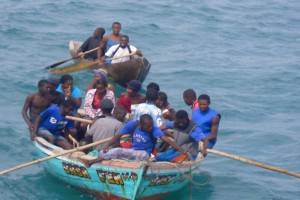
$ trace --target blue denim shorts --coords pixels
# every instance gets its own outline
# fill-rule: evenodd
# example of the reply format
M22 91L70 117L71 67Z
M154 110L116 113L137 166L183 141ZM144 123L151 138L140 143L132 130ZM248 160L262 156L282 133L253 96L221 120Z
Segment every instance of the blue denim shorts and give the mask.
M55 143L64 141L68 142L67 141L64 137L59 135L59 136L54 135L48 130L44 128L40 127L37 132L37 136L41 137L45 139L48 139L49 136L53 136L55 139Z

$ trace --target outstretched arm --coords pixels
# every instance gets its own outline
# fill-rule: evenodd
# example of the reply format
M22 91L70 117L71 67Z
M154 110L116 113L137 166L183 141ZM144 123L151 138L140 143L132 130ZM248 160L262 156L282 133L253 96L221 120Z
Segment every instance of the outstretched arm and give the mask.
M188 150L183 150L178 144L173 141L167 138L169 137L166 136L161 136L160 139L167 143L171 146L176 150L184 154L187 154L188 152Z

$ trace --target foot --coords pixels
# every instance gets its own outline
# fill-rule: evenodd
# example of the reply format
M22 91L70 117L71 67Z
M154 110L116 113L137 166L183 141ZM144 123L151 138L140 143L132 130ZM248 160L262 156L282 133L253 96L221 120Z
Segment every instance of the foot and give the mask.
M92 164L91 164L89 160L86 160L81 158L77 158L78 160L88 168L90 168Z

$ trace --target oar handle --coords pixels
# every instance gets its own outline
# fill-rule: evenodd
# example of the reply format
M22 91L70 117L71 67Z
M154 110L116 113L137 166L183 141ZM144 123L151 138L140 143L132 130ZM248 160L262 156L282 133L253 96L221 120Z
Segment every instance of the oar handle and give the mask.
M221 156L236 160L250 164L256 166L267 169L274 171L276 171L282 173L299 178L300 178L300 174L298 173L292 172L285 169L273 166L268 165L252 160L244 158L239 156L226 153L211 149L207 149L207 152Z
M68 116L67 114L66 119L69 119L70 120L82 122L90 124L92 123L92 120L85 119L77 117L72 116Z

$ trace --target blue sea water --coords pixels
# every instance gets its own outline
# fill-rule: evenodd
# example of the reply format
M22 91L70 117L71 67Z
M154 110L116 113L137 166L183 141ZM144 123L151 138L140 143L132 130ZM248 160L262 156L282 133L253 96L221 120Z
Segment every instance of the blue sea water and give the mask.
M9 0L0 3L0 61L1 65L0 88L1 92L0 105L1 116L0 125L0 171L38 158L32 145L26 125L21 116L21 110L27 95L36 91L37 81L50 75L43 68L60 60L69 58L68 45L69 40L86 40L97 26L103 26L109 34L112 22L119 21L122 25L122 33L130 36L130 43L142 50L144 55L152 62L152 68L144 84L154 81L160 84L162 90L168 93L170 103L177 109L191 110L183 103L182 92L188 88L194 89L198 94L208 93L212 100L211 106L222 114L218 140L215 149L300 173L300 138L299 134L300 104L300 2L295 0L280 1L276 0L259 1L215 0L135 1L131 0L117 1L75 1L67 0L55 1ZM165 199L192 199L214 200L233 199L300 199L300 179L222 157L209 154L200 168L213 179L205 186L187 187ZM55 200L72 199L84 200L93 199L90 195L81 192L53 178L38 164L4 175L0 177L0 199L8 200L15 199L51 199ZM91 75L80 73L74 75L75 83L84 91ZM206 181L205 175L199 175L194 179L200 183Z

